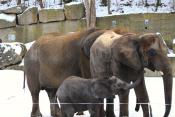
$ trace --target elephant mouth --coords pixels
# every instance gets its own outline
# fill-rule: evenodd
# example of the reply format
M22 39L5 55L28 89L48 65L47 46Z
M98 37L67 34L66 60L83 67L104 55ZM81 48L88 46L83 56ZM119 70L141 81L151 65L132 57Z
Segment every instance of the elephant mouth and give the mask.
M152 71L154 72L156 69L154 66L155 65L151 62L150 61L146 67L147 68Z

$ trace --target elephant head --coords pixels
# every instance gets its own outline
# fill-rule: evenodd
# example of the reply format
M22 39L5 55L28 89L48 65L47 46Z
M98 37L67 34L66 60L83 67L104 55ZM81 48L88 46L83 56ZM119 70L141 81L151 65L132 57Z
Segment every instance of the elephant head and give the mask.
M97 79L93 86L92 87L93 91L92 89L94 95L96 96L94 97L101 98L105 98L120 94L123 94L129 90L135 87L140 83L142 79L141 78L137 79L134 83L130 84L120 79L115 76L110 77L109 79L103 78L105 79L101 78L103 79Z
M159 71L163 72L163 76L162 74L164 84L165 100L166 109L165 112L164 117L167 117L169 114L171 109L172 97L172 84L173 80L172 75L172 70L169 58L167 56L167 48L160 35L158 35L155 33L146 33L148 34L136 35L137 34L125 35L123 36L119 39L114 42L111 48L113 57L114 60L127 66L135 70L135 71L139 71L140 69L147 68L153 71Z
M140 36L140 49L141 53L143 56L144 63L146 63L145 66L146 67L151 70L153 71L155 70L163 72L163 76L162 74L164 84L165 100L165 102L166 108L164 117L167 117L169 114L171 109L172 97L172 82L173 82L172 70L169 58L167 56L167 48L164 42L163 41L161 36L153 33L152 34L148 33L150 34L145 34Z

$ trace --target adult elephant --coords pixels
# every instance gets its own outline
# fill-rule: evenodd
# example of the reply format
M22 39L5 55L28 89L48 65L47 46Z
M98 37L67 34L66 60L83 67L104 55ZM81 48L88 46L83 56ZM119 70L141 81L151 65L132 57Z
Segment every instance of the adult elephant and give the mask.
M169 59L168 60L166 49L167 49L160 36L154 33L150 33L146 34L138 35L130 33L131 34L119 35L111 31L107 31L98 37L92 45L91 48L88 48L89 43L88 38L85 42L83 46L86 56L90 57L90 63L91 73L92 77L96 77L100 78L104 77L108 78L113 75L117 76L123 80L127 82L132 82L139 78L143 79L141 83L136 87L134 88L138 101L145 104L141 104L143 111L143 116L148 117L152 116L151 107L146 103L149 103L149 99L146 88L144 78L144 68L146 67L153 71L157 70L158 71L163 71L163 76L162 74L164 84L165 102L166 107L164 117L166 117L170 114L172 99L172 70ZM119 99L121 104L120 107L120 116L128 116L128 98L129 92L125 95L119 95ZM113 110L113 105L107 105L107 117L115 117ZM113 99L108 99L108 102L113 102Z
M32 97L33 105L32 109L31 116L34 117L42 116L40 112L39 105L39 91L45 89L48 94L51 103L55 103L55 97L56 91L64 79L71 75L78 76L86 78L91 78L89 64L89 60L85 55L82 50L82 46L81 45L85 42L82 40L88 39L92 44L98 36L102 34L108 30L104 30L96 29L93 28L91 29L79 32L70 33L65 35L55 34L51 34L43 36L34 43L26 54L24 60L24 68L27 79L27 83ZM59 115L56 110L59 108L52 105L51 106L51 116L55 116ZM125 33L125 31L122 31L117 29L115 32L120 33ZM88 48L91 44L89 45L87 44Z

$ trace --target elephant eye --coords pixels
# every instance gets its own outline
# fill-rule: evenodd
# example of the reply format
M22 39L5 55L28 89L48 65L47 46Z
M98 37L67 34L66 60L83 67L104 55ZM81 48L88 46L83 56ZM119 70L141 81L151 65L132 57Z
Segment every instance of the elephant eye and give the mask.
M150 56L156 56L157 54L157 53L155 49L151 49L147 51L147 55Z

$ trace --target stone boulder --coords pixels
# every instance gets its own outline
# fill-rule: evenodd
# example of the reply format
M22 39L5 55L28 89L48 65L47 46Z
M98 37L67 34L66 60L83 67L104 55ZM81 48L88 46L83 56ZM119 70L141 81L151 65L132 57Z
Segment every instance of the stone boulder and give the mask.
M44 23L49 22L57 21L61 21L65 20L64 10L62 9L43 9L39 10L39 21Z
M16 15L10 14L8 14L0 13L0 28L6 28L16 26Z
M24 56L27 51L26 46L24 44L20 43L16 43L18 42L14 43L0 43L0 69L4 69L11 66L18 64L22 61Z
M83 3L81 2L70 2L72 3L65 4L64 8L65 12L66 19L69 20L81 19L81 18L85 17L85 8Z
M23 25L29 24L33 24L38 22L38 17L37 16L38 12L38 8L36 7L31 7L27 8L22 14L17 15L18 20L18 24Z
M10 14L19 14L23 12L27 7L26 7L23 5L19 5L17 6L16 6L2 10L1 12L3 13Z

